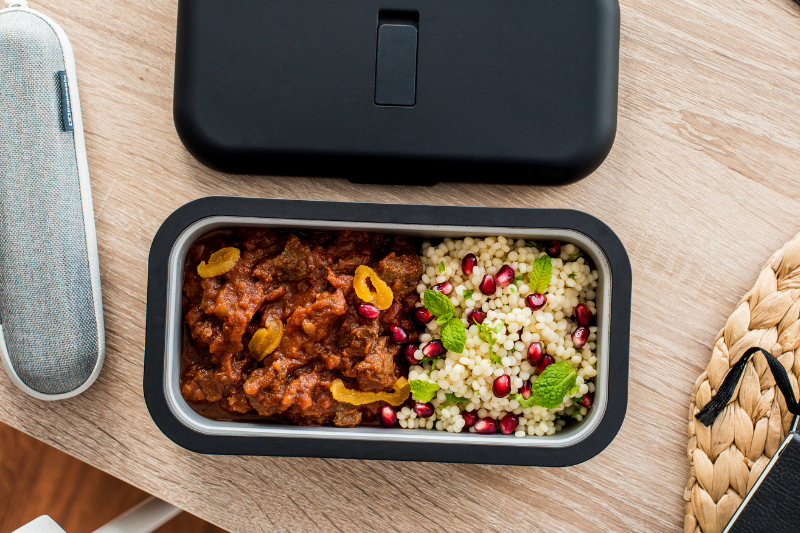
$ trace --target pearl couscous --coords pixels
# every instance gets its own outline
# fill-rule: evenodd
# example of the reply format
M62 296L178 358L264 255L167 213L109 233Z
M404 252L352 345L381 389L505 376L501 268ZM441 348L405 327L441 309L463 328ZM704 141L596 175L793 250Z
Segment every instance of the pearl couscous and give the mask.
M491 433L497 430L517 437L552 435L561 430L570 419L582 420L591 406L595 386L593 380L596 375L596 326L592 325L598 276L575 245L554 242L542 244L500 237L445 239L439 244L423 243L421 258L425 270L416 291L423 297L431 288L448 297L454 308L452 315L464 324L465 336L462 353L441 349L441 324L431 318L413 356L419 363L410 367L408 380L428 387L433 414L426 418L418 416L419 409L406 406L396 412L400 427L437 429L441 431ZM565 361L574 381L558 406L550 409L529 402L531 388L548 365ZM531 286L534 268L543 263L545 256L552 266L550 278L539 282L540 294Z

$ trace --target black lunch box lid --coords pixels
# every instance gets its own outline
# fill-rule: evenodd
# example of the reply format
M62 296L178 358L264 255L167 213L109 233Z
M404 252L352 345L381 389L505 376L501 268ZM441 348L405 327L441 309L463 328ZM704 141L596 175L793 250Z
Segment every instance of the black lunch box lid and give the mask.
M147 407L156 425L172 441L189 450L209 454L340 458L547 466L568 466L583 462L597 455L611 443L622 425L627 410L631 305L631 267L625 248L615 233L600 220L583 212L565 209L492 208L422 205L400 205L226 197L209 197L193 201L181 207L168 217L155 235L149 254L148 271L145 351L143 386ZM612 275L609 338L608 393L606 411L596 428L584 439L572 445L554 448L505 446L493 438L485 444L464 444L403 441L366 441L353 438L321 439L301 437L213 435L198 432L184 425L170 409L165 392L165 370L169 260L173 246L183 232L196 222L209 217L264 217L268 214L271 219L425 225L460 226L466 220L480 220L483 227L575 230L593 240L605 254Z
M174 95L174 117L177 133L188 150L203 163L228 172L340 176L375 182L496 181L537 184L567 183L584 177L598 167L609 153L616 134L619 48L619 5L617 0L351 0L328 2L315 0L179 0Z

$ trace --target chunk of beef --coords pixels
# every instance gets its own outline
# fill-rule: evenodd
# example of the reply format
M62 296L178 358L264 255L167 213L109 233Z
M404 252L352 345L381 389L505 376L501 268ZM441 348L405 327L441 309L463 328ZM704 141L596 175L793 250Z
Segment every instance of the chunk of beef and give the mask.
M362 413L360 409L354 406L348 404L338 403L335 408L333 423L335 426L342 427L355 427L362 421Z
M375 253L370 240L371 235L369 233L349 231L343 231L338 233L337 237L327 248L326 252L332 265L333 270L338 274L342 274L353 275L358 266L371 264Z
M302 424L325 424L334 418L336 402L330 392L330 386L336 375L328 370L318 362L287 372L289 367L285 366L286 359L274 360L272 366L256 369L244 384L243 389L250 402L259 414L266 416L278 414L283 418Z
M181 394L188 402L207 403L211 403L219 401L223 396L223 384L217 379L216 370L213 366L207 366L196 364L187 368L181 380Z
M253 362L251 358L241 353L236 354L224 354L219 361L219 366L199 363L190 365L185 371L181 383L181 393L189 401L204 403L212 403L220 401L223 408L229 408L237 412L247 412L252 409L244 396L239 394L251 367ZM240 405L241 398L245 399L246 405Z
M341 290L332 293L325 292L318 295L316 302L308 306L297 309L288 319L286 323L286 332L302 331L308 338L314 341L319 341L326 337L330 336L335 329L340 316L346 312L346 302Z
M277 280L282 282L289 281L296 281L304 278L308 273L308 257L310 250L310 245L302 243L296 235L290 235L281 253L276 257L269 259L265 265L260 265L257 272L267 272L271 268L274 272L274 276Z
M378 275L392 290L396 299L402 300L414 291L423 271L422 262L416 254L403 254L399 255L394 252L390 252L373 267Z
M399 377L398 369L395 364L395 358L401 347L389 342L389 337L379 337L373 344L369 352L363 360L355 366L356 377L359 390L371 391L390 390Z

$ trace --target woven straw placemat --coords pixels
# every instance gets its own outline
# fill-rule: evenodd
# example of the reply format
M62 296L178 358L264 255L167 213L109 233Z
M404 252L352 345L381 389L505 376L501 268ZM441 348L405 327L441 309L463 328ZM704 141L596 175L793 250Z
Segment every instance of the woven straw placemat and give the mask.
M712 397L722 383L729 368L737 362L748 348L759 346L773 354L786 368L796 397L800 372L800 233L772 256L763 268L754 286L740 302L715 340L710 363L698 379L691 394L688 431L688 457L691 465L689 479L685 492L685 533L717 533L722 531L786 436L793 418L762 354L757 354L747 364L742 378L731 400L709 429L693 417Z

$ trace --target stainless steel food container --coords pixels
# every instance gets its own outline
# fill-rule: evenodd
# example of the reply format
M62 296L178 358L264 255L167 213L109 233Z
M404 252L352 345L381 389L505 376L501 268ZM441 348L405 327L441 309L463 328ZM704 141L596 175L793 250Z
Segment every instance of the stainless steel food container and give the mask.
M210 197L191 202L178 209L162 225L152 242L149 261L144 382L145 403L158 427L177 444L199 453L403 460L553 466L565 466L580 463L601 452L613 440L624 419L627 403L631 289L631 268L624 247L612 230L598 219L579 211L556 209L528 209L322 202L224 197ZM182 397L179 389L181 345L184 332L182 302L183 265L190 245L212 229L243 226L307 230L356 229L431 238L501 235L542 241L552 239L574 243L591 258L599 272L597 295L597 369L595 403L587 417L553 436L516 438L511 436L363 426L351 428L297 426L267 421L219 421L201 416Z

